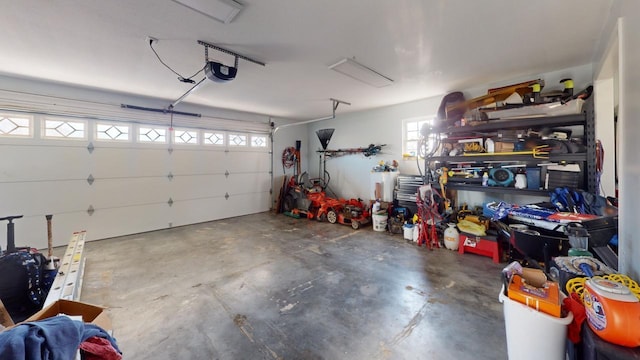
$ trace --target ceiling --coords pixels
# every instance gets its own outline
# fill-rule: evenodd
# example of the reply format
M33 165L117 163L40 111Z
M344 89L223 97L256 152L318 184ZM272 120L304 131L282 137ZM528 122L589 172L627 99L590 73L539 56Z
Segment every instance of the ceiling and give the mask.
M196 40L212 43L267 63L266 67L240 60L237 78L226 85L208 81L186 98L185 102L296 119L308 119L328 115L331 111L330 97L350 102L351 106L341 106L338 112L355 111L405 102L527 74L535 74L590 63L613 0L541 0L531 1L483 0L341 0L311 1L289 0L238 0L246 6L230 24L223 24L169 0L1 0L3 10L0 15L3 33L0 39L0 72L10 74L167 99L169 104L192 86L179 82L176 76L160 64L149 47L145 37L150 35L159 39L155 47L164 61L184 76L189 76L204 66L204 49ZM375 88L328 69L330 65L345 57L352 58L394 80L391 86ZM211 50L210 57L231 65L234 58Z

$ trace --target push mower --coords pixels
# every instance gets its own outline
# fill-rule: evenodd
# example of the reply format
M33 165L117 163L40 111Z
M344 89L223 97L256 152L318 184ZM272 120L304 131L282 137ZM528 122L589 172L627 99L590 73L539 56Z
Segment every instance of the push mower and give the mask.
M317 219L321 221L325 219L330 223L338 223L348 225L350 224L352 228L356 230L360 228L361 226L370 222L370 213L366 206L358 199L343 200L341 199L334 199L326 198L318 211Z

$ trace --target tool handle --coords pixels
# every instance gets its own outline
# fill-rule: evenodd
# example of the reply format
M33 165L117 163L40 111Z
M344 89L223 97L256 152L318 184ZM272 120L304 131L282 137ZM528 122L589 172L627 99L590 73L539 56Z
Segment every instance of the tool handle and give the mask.
M579 268L589 277L593 277L594 275L592 267L588 264L584 263L580 263L582 264L579 264Z
M54 215L45 215L47 222L47 226L48 246L48 256L50 259L53 255L53 250L52 229L52 216Z
M14 216L9 216L0 218L0 221L7 220L10 222L12 222L13 219L18 219L23 217L23 215L16 215Z

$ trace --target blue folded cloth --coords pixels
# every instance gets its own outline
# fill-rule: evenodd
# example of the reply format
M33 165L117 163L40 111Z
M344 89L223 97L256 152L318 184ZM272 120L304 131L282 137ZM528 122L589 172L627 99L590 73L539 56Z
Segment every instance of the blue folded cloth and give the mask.
M95 325L73 320L66 316L57 316L38 321L23 323L9 330L0 333L0 359L50 360L68 360L74 358L80 344L90 337L95 336L106 338L119 353L120 351L115 340L103 329Z

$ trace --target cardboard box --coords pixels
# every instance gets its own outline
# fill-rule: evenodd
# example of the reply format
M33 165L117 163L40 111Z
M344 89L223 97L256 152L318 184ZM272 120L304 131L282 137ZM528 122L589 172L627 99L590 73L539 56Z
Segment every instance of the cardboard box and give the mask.
M496 153L501 152L510 152L514 151L515 144L511 142L508 142L496 141L494 145L494 148Z
M83 322L91 323L100 327L107 331L112 331L112 326L111 321L106 313L105 308L98 306L80 302L60 299L39 311L27 319L26 318L25 322L41 320L63 314L74 316L82 316Z
M519 302L544 313L557 317L561 317L561 301L558 284L547 280L543 272L539 270L528 269L524 269L522 276L517 274L512 276L508 289L508 297L513 300Z

